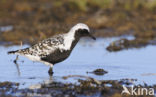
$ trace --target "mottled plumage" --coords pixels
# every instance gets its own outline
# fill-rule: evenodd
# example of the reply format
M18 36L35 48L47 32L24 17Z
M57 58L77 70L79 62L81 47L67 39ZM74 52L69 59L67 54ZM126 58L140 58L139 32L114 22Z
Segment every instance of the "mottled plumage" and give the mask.
M77 43L81 37L85 36L89 36L95 39L90 33L88 26L84 24L80 23L71 28L71 29L68 33L64 34L62 34L56 35L50 38L44 40L28 48L23 49L14 51L7 52L10 54L14 54L21 55L27 57L32 60L35 61L43 62L44 64L52 66L55 64L64 60L68 57Z
M26 55L38 56L42 58L43 57L45 57L51 53L52 53L59 47L57 46L64 45L64 40L63 35L57 35L51 38L46 39L32 46L32 47L20 50L17 52L21 54L22 56L23 54Z

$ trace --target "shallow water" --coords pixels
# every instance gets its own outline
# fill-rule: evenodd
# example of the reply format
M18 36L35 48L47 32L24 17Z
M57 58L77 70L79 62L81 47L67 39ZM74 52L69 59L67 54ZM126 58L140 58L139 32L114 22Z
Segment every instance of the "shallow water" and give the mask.
M9 31L13 29L13 26L0 26L0 32Z
M56 64L54 67L54 74L52 78L50 78L47 72L49 68L49 67L41 63L35 62L33 62L28 59L24 57L20 57L19 62L18 60L20 75L16 66L13 62L16 56L14 55L7 55L7 51L13 50L20 49L20 46L16 46L8 47L0 46L0 82L3 81L7 81L20 82L21 84L21 88L27 87L34 84L41 83L44 81L53 81L72 82L76 82L78 78L70 78L67 80L63 80L62 78L63 76L74 75L82 75L92 77L99 80L118 80L127 78L130 79L135 79L139 80L135 83L138 84L143 84L144 82L150 85L152 84L156 84L156 69L155 71L156 65L156 59L155 61L156 55L156 51L155 53L156 46L149 46L144 48L138 49L131 49L118 52L113 52L111 53L106 51L106 46L113 40L119 39L117 38L107 38L103 39L97 39L97 41L90 41L82 39L78 44L73 51L71 55L68 59L61 63ZM104 75L98 76L100 75L95 75L91 73L87 73L99 68L101 68L107 71L108 71L108 73ZM29 47L25 45L21 48Z

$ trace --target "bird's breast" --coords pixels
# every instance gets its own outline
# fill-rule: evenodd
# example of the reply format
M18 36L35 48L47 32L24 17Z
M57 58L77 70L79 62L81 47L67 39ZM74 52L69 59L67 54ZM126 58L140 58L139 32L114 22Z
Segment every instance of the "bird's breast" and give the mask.
M62 50L58 49L56 50L45 57L41 58L43 61L46 61L51 63L54 64L62 61L69 57L69 56L71 52L70 50Z

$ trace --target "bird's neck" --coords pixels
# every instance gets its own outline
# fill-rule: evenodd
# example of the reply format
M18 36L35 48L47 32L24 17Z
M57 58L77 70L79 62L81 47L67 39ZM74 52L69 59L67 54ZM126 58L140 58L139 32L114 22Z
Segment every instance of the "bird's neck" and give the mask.
M76 45L80 39L79 37L77 38L76 38L72 41L70 49L72 50Z
M66 39L65 40L67 44L65 45L68 45L70 51L71 50L76 46L76 45L80 39L81 38L77 35L76 34L74 31L69 31L67 34Z

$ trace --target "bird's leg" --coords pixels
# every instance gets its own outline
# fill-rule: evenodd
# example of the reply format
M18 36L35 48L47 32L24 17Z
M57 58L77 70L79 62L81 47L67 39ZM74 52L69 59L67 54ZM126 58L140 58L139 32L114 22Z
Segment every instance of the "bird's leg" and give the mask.
M53 74L53 64L51 64L49 69L48 72L51 77Z
M19 55L17 55L15 60L14 61L14 62L16 65ZM20 47L21 49L23 45L22 40L20 45L22 46Z
M14 63L17 63L18 57L18 56L17 54L15 61L14 59Z

